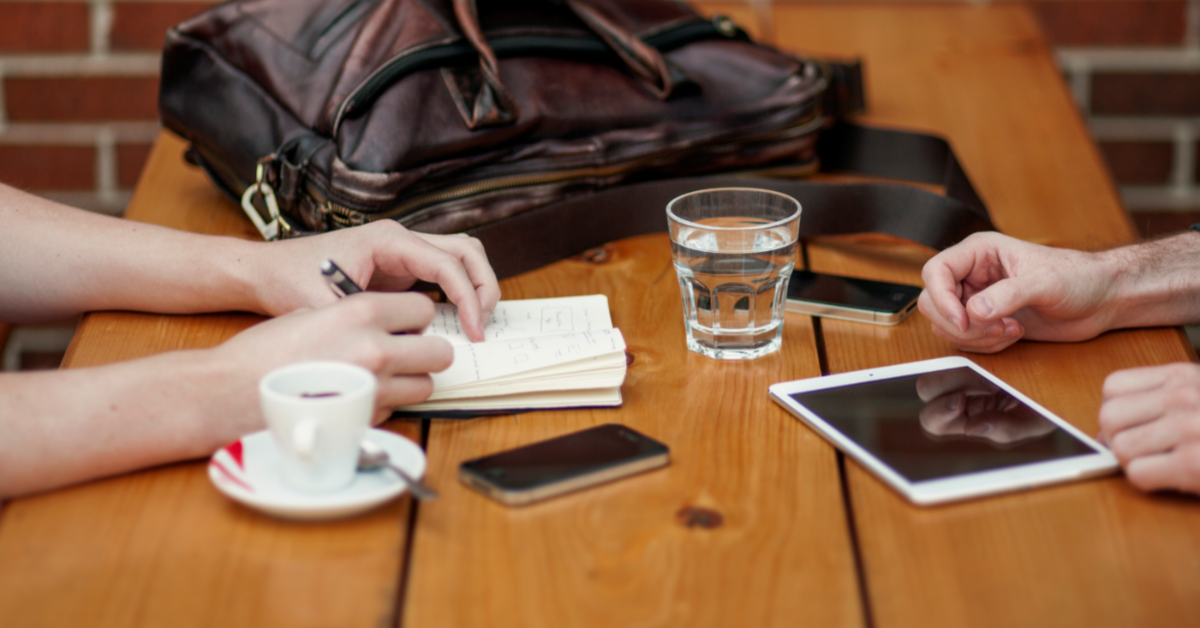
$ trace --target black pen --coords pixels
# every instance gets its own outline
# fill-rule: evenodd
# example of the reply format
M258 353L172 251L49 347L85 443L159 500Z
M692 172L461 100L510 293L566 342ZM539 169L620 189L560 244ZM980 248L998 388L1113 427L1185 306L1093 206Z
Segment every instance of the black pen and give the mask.
M342 298L354 294L362 292L362 289L352 280L331 260L325 260L321 265L321 273L323 278L337 297Z

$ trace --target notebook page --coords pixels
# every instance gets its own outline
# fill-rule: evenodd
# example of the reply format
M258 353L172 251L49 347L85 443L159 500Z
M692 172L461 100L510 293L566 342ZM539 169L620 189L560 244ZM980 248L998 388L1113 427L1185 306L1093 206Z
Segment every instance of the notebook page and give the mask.
M589 331L461 345L454 346L454 361L447 371L431 374L435 389L447 388L507 375L535 370L614 352L624 352L625 344L620 331L615 329Z
M485 341L516 339L573 332L582 332L613 328L606 295L588 295L586 296L504 301L498 303L485 329ZM460 324L455 304L435 304L435 314L433 322L423 333L445 338L454 345L471 344Z

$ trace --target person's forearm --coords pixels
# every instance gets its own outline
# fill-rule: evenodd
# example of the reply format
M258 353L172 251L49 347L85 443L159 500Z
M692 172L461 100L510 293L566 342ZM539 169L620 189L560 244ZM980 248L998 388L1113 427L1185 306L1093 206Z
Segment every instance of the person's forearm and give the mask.
M0 417L4 417L0 440L0 499L39 492L96 478L175 461L204 457L243 434L258 428L261 420L248 376L227 360L219 361L211 349L170 353L103 367L45 372L9 374L0 378Z
M1200 233L1190 231L1173 237L1115 249L1097 254L1099 260L1110 268L1116 287L1110 303L1112 310L1111 329L1189 324L1200 322Z
M21 322L61 318L87 311L117 309L175 313L238 310L261 311L252 285L261 262L260 246L232 238L204 236L109 217L74 209L0 185L0 277L0 321Z

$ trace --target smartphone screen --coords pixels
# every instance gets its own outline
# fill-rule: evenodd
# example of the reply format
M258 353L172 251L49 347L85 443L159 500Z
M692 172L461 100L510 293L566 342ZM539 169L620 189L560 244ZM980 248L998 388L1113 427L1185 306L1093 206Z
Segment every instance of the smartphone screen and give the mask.
M615 424L608 424L462 463L460 467L460 477L465 483L506 503L524 503L582 488L667 464L670 451L665 445L627 427Z
M913 309L922 289L918 286L814 273L810 271L795 271L790 280L788 290L788 311L824 316L847 318L869 322L896 323ZM878 313L874 318L855 315L859 313ZM815 303L817 307L808 306Z

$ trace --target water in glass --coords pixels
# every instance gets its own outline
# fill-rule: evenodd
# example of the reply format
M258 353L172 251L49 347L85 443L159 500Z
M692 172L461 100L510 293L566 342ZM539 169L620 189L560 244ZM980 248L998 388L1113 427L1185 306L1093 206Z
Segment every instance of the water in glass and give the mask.
M750 359L770 353L780 349L788 281L793 270L796 247L795 228L787 225L753 231L755 224L770 225L772 221L742 217L718 217L694 221L694 226L679 226L672 239L673 258L683 302L688 349L719 359Z

